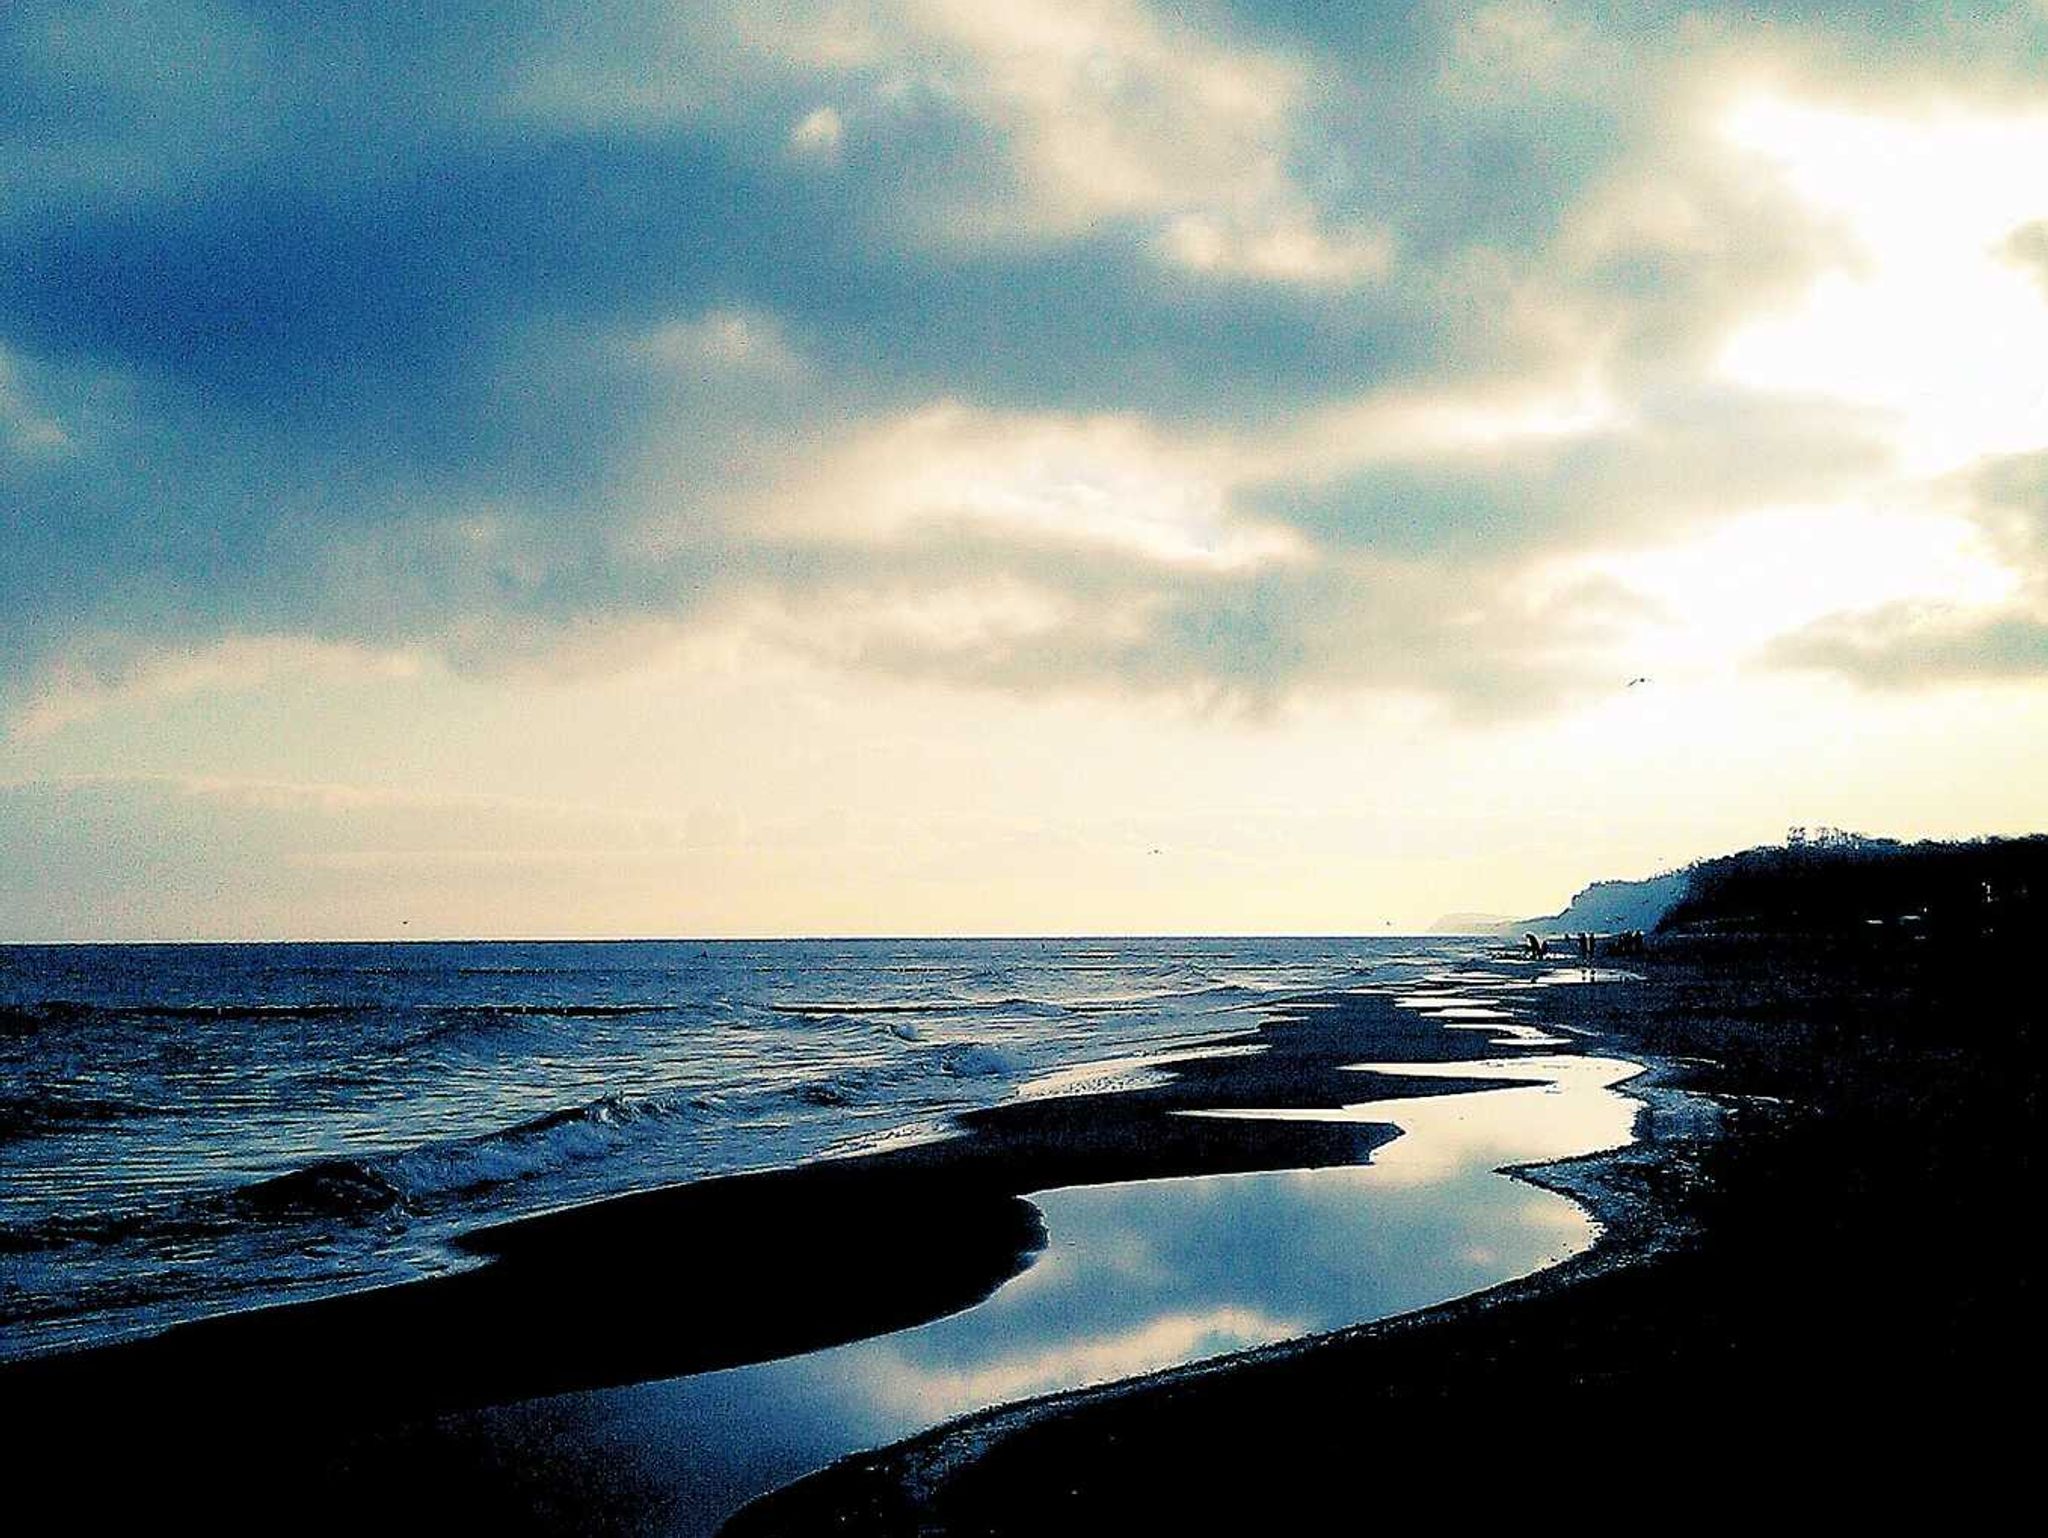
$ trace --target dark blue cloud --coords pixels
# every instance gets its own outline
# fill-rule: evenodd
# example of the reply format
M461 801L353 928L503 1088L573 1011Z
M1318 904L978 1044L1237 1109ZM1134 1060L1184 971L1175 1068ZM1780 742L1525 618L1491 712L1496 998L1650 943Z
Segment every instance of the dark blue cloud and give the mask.
M50 222L3 251L9 275L0 294L10 333L37 352L99 359L190 384L251 414L328 429L361 414L377 441L409 443L424 456L476 406L472 370L491 347L535 326L643 324L708 304L748 303L774 311L835 374L910 396L951 388L995 404L1220 414L1289 405L1444 363L1430 337L1433 315L1401 293L1340 297L1168 275L1129 231L1015 253L891 249L873 236L863 184L747 165L714 142L674 135L658 139L576 136L452 155L327 187L244 183Z
M1384 229L1396 256L1386 280L1316 287L1186 271L1159 258L1160 210L1116 210L1060 228L952 239L947 200L1010 213L1027 197L998 120L933 86L900 112L869 111L881 67L842 72L690 49L714 12L454 0L432 7L280 3L68 6L21 0L0 27L0 354L66 442L27 453L0 431L0 625L15 681L80 637L263 630L430 639L459 619L527 626L689 607L737 575L807 587L833 578L705 513L748 446L952 397L992 411L1135 414L1172 429L1251 431L1377 388L1556 374L1572 346L1506 312L1510 297L1543 311L1632 384L1685 370L1732 315L1811 270L1811 233L1770 202L1703 193L1703 217L1727 233L1714 249L1572 248L1572 215L1625 167L1691 176L1657 86L1683 63L1677 5L1552 8L1599 43L1587 73L1490 93L1445 84L1469 7L1217 2L1195 18L1213 36L1283 52L1302 66L1303 94L1273 172L1331 229ZM1255 508L1333 548L1450 564L1656 522L1769 489L1819 487L1865 463L1854 430L1804 417L1675 425L1652 402L1646 422L1605 438L1439 463L1393 462L1330 483L1265 489ZM1091 664L1283 678L1331 652L1316 636L1343 592L1203 579L1176 590L1164 652ZM1983 11L1754 5L1716 12L1716 29L1764 26L1900 72L2033 56L2047 25ZM635 334L717 310L768 317L804 370L781 384L667 373L630 357ZM784 141L803 112L836 100L854 125L832 163L804 162ZM631 553L651 474L684 533L658 558ZM536 69L572 55L594 110L536 104ZM673 91L647 110L601 111L608 68Z

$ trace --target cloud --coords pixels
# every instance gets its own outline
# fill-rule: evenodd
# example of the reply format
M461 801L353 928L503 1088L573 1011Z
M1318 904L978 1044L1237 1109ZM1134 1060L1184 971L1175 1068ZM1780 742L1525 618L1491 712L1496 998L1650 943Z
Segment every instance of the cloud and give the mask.
M2015 560L2031 567L2036 578L2048 586L2048 450L1993 460L1962 479L1959 489L1963 501L1995 541Z
M1197 446L1174 443L1132 418L999 415L946 401L872 426L802 470L799 482L772 491L754 525L770 534L823 542L894 543L934 527L1070 550L1098 547L1167 566L1230 570L1301 557L1306 552L1289 530L1232 517L1222 470Z
M1253 500L1262 511L1332 543L1442 559L1524 557L1673 536L1754 507L1851 494L1878 479L1887 459L1883 441L1858 413L1738 391L1699 389L1636 399L1625 417L1569 395L1489 404L1485 398L1400 402L1382 416L1369 408L1331 414L1305 443L1305 466L1289 473L1282 460ZM1357 435L1346 440L1334 430L1348 421Z
M5 349L0 349L0 447L18 457L29 458L64 453L70 446L70 438L61 423L38 404L23 379L23 372L18 363Z
M2048 676L2048 618L2026 614L2001 614L1988 619L1939 606L1899 605L1859 614L1833 616L1774 644L1770 659L1784 667L1824 669L1871 687L1921 686L1942 683Z
M145 709L166 690L286 677L305 658L437 658L473 671L617 658L642 634L741 633L811 657L1004 689L1135 689L1273 702L1294 689L1387 688L1493 711L1574 697L1631 600L1603 580L1566 599L1544 577L1577 558L1666 544L1761 508L1915 496L1899 399L1727 364L1730 339L1798 316L1831 270L1857 275L1870 234L1779 147L1725 131L1735 103L1809 100L1814 145L1869 118L1909 135L1937 91L1959 118L2024 117L2044 31L2038 13L1901 6L1873 29L1826 5L1647 9L1623 27L1600 6L1374 7L1076 0L590 6L568 30L542 5L455 0L428 13L108 4L89 14L24 4L0 24L12 93L0 110L0 644L0 709L48 734L89 710ZM1969 254L2040 302L2039 216ZM1991 449L2026 449L2022 409Z
M130 709L200 693L254 688L281 677L327 683L346 678L406 678L420 672L420 659L402 652L373 653L357 648L284 637L234 637L195 648L139 653L119 643L103 647L96 656L90 649L75 649L41 677L7 720L8 731L26 739L40 738L116 709Z
M1439 88L1452 98L1515 107L1534 93L1594 94L1611 86L1616 73L1627 66L1629 50L1568 8L1522 0L1500 0L1455 14L1437 74Z
M2011 580L2007 590L1974 604L1921 600L1865 606L1846 606L1780 638L1770 647L1770 659L1783 666L1834 673L1869 688L1916 687L1963 682L2007 681L2048 677L2048 452L2003 457L1947 480L1943 488L1957 515L1971 519L1988 547L2003 561Z
M903 9L911 34L941 47L957 90L975 113L1002 133L1029 217L1041 228L1064 232L1106 217L1170 212L1196 203L1248 207L1283 193L1281 163L1290 105L1300 89L1296 71L1283 59L1229 46L1132 0L1031 0L997 9L954 0L917 0ZM983 228L1000 228L1004 214L985 206L972 215Z
M844 123L838 111L830 106L821 106L804 115L790 130L788 141L791 150L800 157L829 164L838 161L845 136Z
M254 152L278 121L267 88L281 61L271 52L260 28L226 5L200 0L139 4L129 0L17 0L0 19L0 71L10 83L9 102L0 108L0 227L60 209L80 199L160 189L219 170Z
M2023 226L2014 232L2003 249L2003 255L2032 272L2044 288L2048 288L2048 219Z
M724 611L724 617L759 642L834 666L1020 693L1158 694L1206 709L1266 715L1295 695L1373 690L1487 716L1539 713L1611 681L1613 666L1599 651L1635 613L1635 600L1610 584L1541 582L1517 566L1388 560L1357 551L1228 572L1192 573L1129 554L1108 551L1079 562L1063 551L941 541L879 566L834 562L801 586L764 590L756 602Z
M1253 281L1326 285L1379 276L1390 258L1386 231L1357 221L1325 229L1316 200L1292 167L1309 85L1298 57L1229 39L1219 14L1200 27L1139 0L1025 0L995 8L954 0L873 0L866 4L811 3L778 8L772 17L736 4L613 13L575 40L542 46L542 60L523 69L514 106L548 121L645 130L683 125L738 138L769 103L784 103L787 147L801 160L834 164L847 156L850 127L863 130L855 168L872 171L875 199L891 228L940 245L982 250L1014 240L1062 240L1133 223L1144 247L1166 263ZM914 179L886 173L914 164Z
M1162 235L1162 249L1170 261L1200 273L1312 285L1339 285L1385 275L1393 261L1392 241L1383 230L1330 235L1300 221L1269 221L1248 229L1234 227L1209 214L1187 214L1172 221Z
M2048 351L2048 305L2039 286L2001 256L2027 221L2048 210L2048 196L2029 169L2048 161L2048 114L1992 118L1943 112L1891 118L1752 99L1730 114L1730 137L1764 157L1807 204L1838 217L1854 244L1853 262L1826 274L1795 308L1750 320L1725 341L1721 368L1731 377L1763 388L1821 394L1890 411L1902 463L1907 470L1929 475L2048 441L2048 395L2033 359Z
M962 1406L1001 1403L1082 1383L1097 1383L1147 1372L1195 1358L1224 1354L1301 1333L1307 1326L1250 1308L1225 1305L1160 1315L1116 1332L1086 1337L1082 1345L1035 1346L1028 1338L1009 1354L983 1360L970 1367L924 1361L900 1348L858 1368L869 1381L863 1387L868 1399L935 1419L954 1413Z
M696 314L665 320L616 339L621 356L688 377L718 376L722 386L730 387L734 375L790 376L802 372L807 365L774 315L739 307L715 307Z

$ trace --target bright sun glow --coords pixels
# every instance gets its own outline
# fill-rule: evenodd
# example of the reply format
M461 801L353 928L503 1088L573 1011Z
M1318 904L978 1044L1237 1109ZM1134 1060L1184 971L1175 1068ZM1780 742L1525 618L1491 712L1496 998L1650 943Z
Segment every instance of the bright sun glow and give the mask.
M1600 556L1572 565L1570 576L1608 576L1649 601L1655 616L1629 643L1632 666L1704 666L1738 659L1766 642L1830 615L1910 601L1969 607L1993 605L2011 598L2019 580L2014 572L1996 560L1976 526L1954 517L1838 507L1765 511L1728 520L1699 539L1668 547Z
M1731 378L1756 387L1824 395L1897 413L1901 463L1912 473L1939 473L1988 454L2021 452L2048 445L2048 279L2012 260L2006 247L2017 230L2048 215L2048 116L2004 119L1946 116L1907 119L1864 116L1754 98L1729 115L1725 131L1736 144L1763 156L1816 211L1840 220L1863 254L1856 268L1825 274L1796 310L1757 321L1731 338L1721 363Z

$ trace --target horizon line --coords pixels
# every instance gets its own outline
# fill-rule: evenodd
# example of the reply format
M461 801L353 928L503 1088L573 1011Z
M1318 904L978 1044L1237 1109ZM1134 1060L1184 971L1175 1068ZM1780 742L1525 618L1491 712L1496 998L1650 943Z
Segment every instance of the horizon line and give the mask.
M112 947L278 945L619 944L918 943L1179 940L1327 940L1489 938L1487 931L1386 931L1099 932L758 934L736 935L617 935L609 936L537 935L423 936L399 935L339 937L247 937L0 939L0 949Z

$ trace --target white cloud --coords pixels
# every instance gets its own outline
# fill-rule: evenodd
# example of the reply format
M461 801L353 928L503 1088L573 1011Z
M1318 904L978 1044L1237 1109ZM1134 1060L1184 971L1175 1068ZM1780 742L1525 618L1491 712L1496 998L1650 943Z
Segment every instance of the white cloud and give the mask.
M2048 215L2048 116L1992 117L1952 112L1890 116L1839 111L1768 96L1742 102L1726 121L1729 139L1756 155L1812 206L1843 221L1859 247L1857 262L1826 271L1794 307L1748 323L1728 340L1720 363L1728 376L1750 386L1833 397L1890 411L1903 467L1911 474L1935 475L1992 454L2014 454L2048 445L2048 293L2010 254L2014 232Z
M1379 390L1305 414L1277 430L1238 439L1232 458L1245 481L1311 483L1379 462L1441 460L1543 440L1563 440L1610 431L1626 425L1627 415L1595 373L1562 379L1509 380L1460 388Z
M1245 520L1229 507L1229 465L1201 446L1167 439L1136 417L1015 414L941 403L867 427L775 494L762 519L771 533L787 539L853 543L903 541L920 532L952 532L1057 549L1101 548L1162 566L1232 572L1303 557L1307 550L1300 538L1282 527Z
M1444 90L1469 99L1510 101L1534 92L1592 89L1596 77L1589 65L1605 53L1590 30L1560 14L1560 8L1533 0L1502 0L1476 9L1457 23L1438 80Z
M1997 610L2015 594L2020 575L2000 562L1976 525L1948 513L1837 506L1760 510L1729 518L1690 540L1654 548L1606 552L1549 563L1538 576L1544 582L1575 582L1603 576L1643 599L1645 620L1616 641L1616 653L1631 658L1631 669L1721 669L1740 663L1775 641L1832 616L1910 603L1939 605L1945 612Z
M793 125L787 138L791 152L803 159L826 164L836 163L840 157L845 135L844 123L838 110L830 106L820 106L809 112Z
M1331 235L1299 220L1282 219L1259 223L1248 229L1235 228L1215 216L1200 213L1181 216L1168 225L1160 243L1163 254L1175 264L1197 272L1318 287L1343 285L1384 276L1393 260L1392 240L1380 229Z
M1153 251L1167 265L1254 281L1326 287L1380 277L1392 256L1386 231L1326 216L1289 166L1311 107L1309 75L1298 57L1234 44L1143 0L870 0L870 4L795 4L770 13L725 0L715 4L603 19L593 39L557 44L525 65L512 99L513 111L581 124L649 128L682 121L731 126L792 95L805 103L774 129L790 157L816 164L835 164L845 151L850 115L864 103L877 135L914 136L942 118L973 122L985 148L963 152L943 172L892 188L893 224L924 239L973 247L1017 239L1065 239L1123 220L1148 230Z
M377 650L287 636L233 636L210 644L135 654L123 652L103 661L76 655L49 668L7 720L9 734L34 741L112 710L130 710L206 692L255 689L287 677L307 682L370 678L401 679L416 676L423 665L416 655L403 651Z
M946 1416L966 1406L1002 1403L1060 1388L1128 1377L1182 1362L1231 1352L1302 1333L1303 1325L1242 1307L1226 1306L1203 1312L1164 1314L1121 1333L993 1359L971 1370L928 1367L903 1354L874 1364L869 1392L878 1400L907 1406L918 1412Z
M1022 0L995 7L970 0L908 0L903 17L916 32L951 49L962 89L985 116L1012 135L1011 151L1032 195L1034 217L1045 224L1072 227L1106 215L1167 211L1224 197L1232 202L1265 198L1282 183L1280 155L1299 82L1295 68L1279 59L1222 47L1201 31L1164 20L1136 0Z
M63 454L72 448L71 438L60 421L41 406L31 395L16 361L4 347L0 347L0 446L24 458Z
M806 365L775 316L764 311L742 307L717 307L673 319L624 335L616 344L623 356L662 368L690 373L739 371L786 376L801 373Z
M1380 228L1331 227L1289 166L1310 92L1303 66L1295 58L1230 44L1137 0L1027 0L995 7L972 0L908 0L902 14L914 32L952 55L943 75L948 95L1001 133L1023 200L991 188L959 207L942 232L955 238L1078 233L1110 219L1149 221L1157 231L1153 250L1169 265L1256 281L1327 286L1383 276L1392 257L1391 240Z
M1114 639L1103 631L1122 629L1129 640L1134 632L1129 616L1103 615L1051 590L1014 576L1000 575L964 577L946 585L878 580L805 595L800 602L767 594L735 607L724 616L736 633L768 644L783 654L824 659L843 667L884 659L913 671L950 662L989 668L1038 646L1088 637L1098 644Z

